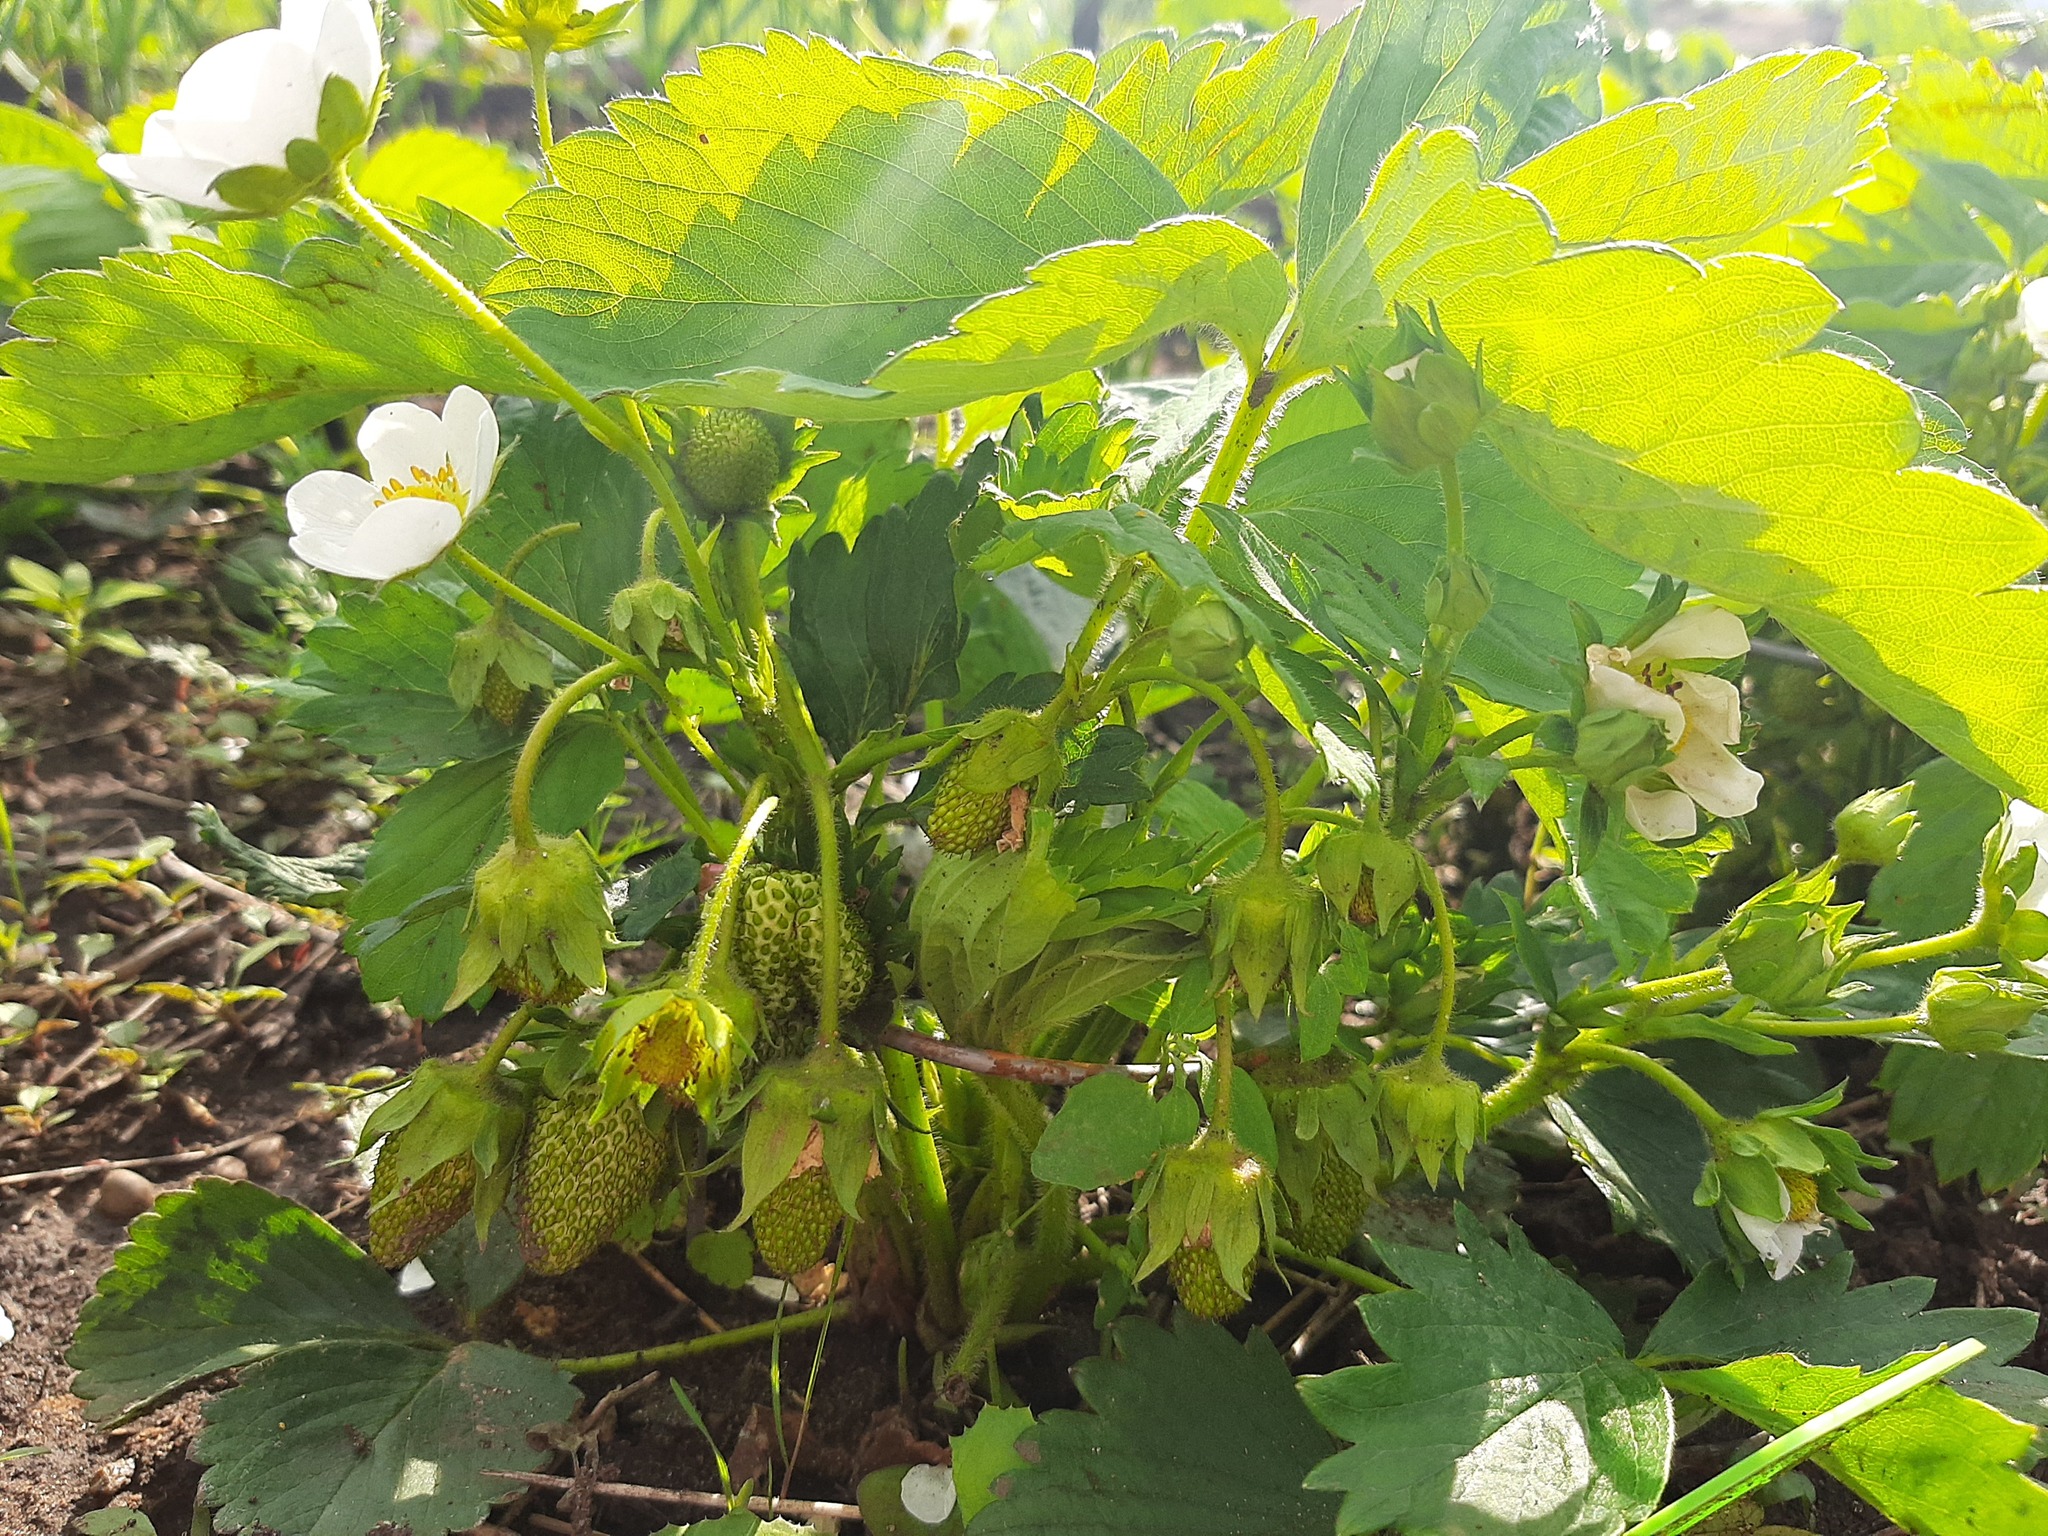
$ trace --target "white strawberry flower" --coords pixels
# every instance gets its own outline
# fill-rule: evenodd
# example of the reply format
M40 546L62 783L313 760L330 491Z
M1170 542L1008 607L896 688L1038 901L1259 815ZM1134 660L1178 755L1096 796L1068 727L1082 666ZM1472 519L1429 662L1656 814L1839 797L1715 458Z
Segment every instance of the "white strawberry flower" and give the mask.
M1771 1271L1774 1281L1783 1281L1791 1275L1799 1263L1806 1239L1825 1230L1826 1224L1818 1218L1814 1181L1808 1176L1794 1174L1801 1187L1795 1192L1781 1171L1779 1179L1780 1212L1776 1220L1750 1213L1736 1205L1731 1211L1741 1231Z
M285 496L294 555L331 574L383 581L418 569L442 554L489 491L499 447L499 428L488 401L474 389L459 385L448 397L441 415L407 401L384 405L369 414L356 439L371 477L333 470L317 471L294 484Z
M258 166L288 171L287 149L295 141L319 142L319 113L329 79L346 80L366 106L373 97L382 69L379 33L369 0L281 0L280 26L234 35L202 53L182 77L173 108L151 114L144 126L140 153L103 155L99 163L109 175L138 191L169 197L195 207L226 213L234 207L215 186L225 174Z
M2035 278L2022 288L2018 303L2018 322L2023 333L2041 360L2025 372L2024 378L2035 383L2048 379L2048 278Z
M1652 841L1688 839L1697 834L1699 808L1719 817L1741 816L1755 808L1764 777L1743 765L1729 749L1741 739L1740 689L1728 680L1686 665L1747 655L1751 641L1739 617L1723 609L1697 605L1683 610L1636 647L1588 646L1588 708L1630 710L1650 717L1663 728L1673 753L1660 771L1676 788L1658 791L1631 785L1625 792L1626 815L1637 831Z
M2032 847L2036 854L2034 873L2027 890L2015 893L2017 911L2048 914L2048 814L2025 800L2015 799L2010 802L2002 825L2000 861L2011 859L2025 847ZM2048 977L2048 959L2023 961L2037 975Z

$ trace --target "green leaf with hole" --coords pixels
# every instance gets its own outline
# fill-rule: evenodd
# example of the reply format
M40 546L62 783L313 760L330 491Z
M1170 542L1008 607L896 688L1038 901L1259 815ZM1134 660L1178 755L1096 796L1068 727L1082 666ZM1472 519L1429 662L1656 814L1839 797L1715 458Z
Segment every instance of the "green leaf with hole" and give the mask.
M1654 1508L1664 1487L1674 1436L1672 1402L1654 1373L1628 1360L1618 1328L1596 1302L1535 1253L1515 1228L1503 1247L1461 1205L1456 1253L1382 1245L1381 1256L1408 1290L1363 1298L1360 1311L1388 1363L1348 1368L1302 1382L1303 1397L1320 1423L1351 1445L1311 1471L1307 1485L1345 1493L1336 1526L1341 1536L1390 1528L1419 1535L1454 1529L1475 1536L1612 1536Z
M769 33L763 45L705 49L696 72L669 76L666 100L624 98L610 106L611 126L561 140L550 158L556 184L528 194L508 217L526 255L497 276L490 292L519 328L585 389L646 389L663 400L736 401L823 420L903 415L898 403L868 382L897 351L945 333L952 320L981 299L1016 288L1045 256L1101 240L1124 240L1186 208L1168 180L1123 137L1059 91L1000 76L845 51L834 42Z
M468 384L490 393L531 389L508 355L395 258L374 251L330 216L301 213L273 226L224 225L215 239L183 238L168 252L131 252L94 272L52 272L10 318L23 335L0 349L0 478L82 483L211 463L277 437L305 432L358 407ZM458 264L474 267L485 232L445 221L427 244L453 259L450 241L466 242Z
M2035 1429L1935 1382L1919 1388L1842 1433L1813 1458L1820 1467L1901 1526L1925 1536L1985 1536L2048 1530L2048 1489L2023 1474L2036 1458ZM1694 1393L1776 1435L1785 1433L1925 1357L1917 1354L1870 1375L1854 1368L1811 1366L1781 1353L1711 1369L1667 1373L1665 1379L1676 1390Z
M1302 1489L1303 1475L1331 1449L1329 1439L1304 1409L1285 1365L1266 1335L1254 1328L1242 1346L1221 1327L1182 1315L1172 1333L1142 1319L1124 1319L1111 1330L1111 1353L1084 1361L1074 1372L1080 1393L1094 1412L1051 1411L1020 1437L1026 1463L1002 1474L1010 1486L972 1519L977 1536L1230 1536L1291 1536L1328 1529L1338 1503L1332 1495Z

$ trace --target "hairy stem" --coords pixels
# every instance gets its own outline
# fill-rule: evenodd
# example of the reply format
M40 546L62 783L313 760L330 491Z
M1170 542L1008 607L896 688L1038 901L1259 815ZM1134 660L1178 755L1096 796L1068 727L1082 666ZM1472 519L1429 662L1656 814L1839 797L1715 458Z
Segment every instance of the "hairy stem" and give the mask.
M628 723L613 716L611 720L614 729L648 775L682 815L687 826L717 856L727 851L693 789L676 764L666 745L652 729L638 719Z
M545 42L529 43L529 68L539 149L544 159L552 154L554 139L547 72L549 49Z
M1262 369L1251 373L1202 489L1198 505L1187 523L1186 536L1199 547L1206 548L1214 539L1216 529L1202 508L1227 506L1236 493L1253 450L1283 392L1294 380L1273 371Z
M538 842L532 815L531 802L533 785L546 745L561 721L583 699L633 670L631 663L607 662L571 682L554 697L532 725L514 768L510 787L509 808L513 837L519 848L532 849Z
M824 1326L836 1308L830 1304L819 1309L644 1349L599 1356L558 1358L550 1362L567 1375L592 1375L628 1371L774 1339L781 1335L805 1332Z
M746 820L706 903L701 914L698 933L690 953L684 989L696 993L705 985L714 951L753 844L779 804L772 795L761 799Z
M1581 1039L1566 1048L1566 1054L1575 1060L1625 1068L1656 1082L1692 1113L1712 1140L1718 1140L1720 1130L1729 1122L1701 1094L1668 1067L1641 1052L1595 1040Z
M535 1010L533 1003L522 1003L496 1032L478 1062L479 1075L488 1078L516 1042Z
M951 1329L961 1319L957 1288L958 1246L929 1111L916 1059L897 1051L880 1052L899 1131L900 1169L918 1219L913 1231L922 1251L926 1295L940 1324Z
M606 657L623 666L654 688L658 696L665 694L664 683L646 665L609 640L543 601L491 567L458 543L447 551L460 565L503 596L519 604Z
M1277 859L1284 848L1288 817L1270 753L1264 739L1238 701L1218 686L1186 676L1171 669L1161 668L1118 674L1119 687L1142 683L1163 683L1187 688L1209 699L1229 720L1251 756L1264 803L1264 831L1267 857Z
M1981 911L1968 925L1950 932L1864 951L1851 961L1849 969L1854 971L1905 964L1938 957L1966 949L1989 946L1995 942L1995 931Z
M1441 1061L1451 1029L1456 999L1456 950L1447 898L1434 866L1426 859L1417 854L1416 865L1433 908L1433 925L1439 948L1440 970L1440 994L1431 1032L1423 1054L1432 1063Z
M839 1035L843 943L839 837L844 823L828 778L820 772L807 775L807 786L817 834L819 859L821 966L818 1029L821 1042L835 1042Z
M1370 1294L1382 1294L1405 1289L1399 1284L1340 1258L1317 1255L1306 1252L1284 1238L1274 1236L1271 1240L1275 1256L1345 1281Z

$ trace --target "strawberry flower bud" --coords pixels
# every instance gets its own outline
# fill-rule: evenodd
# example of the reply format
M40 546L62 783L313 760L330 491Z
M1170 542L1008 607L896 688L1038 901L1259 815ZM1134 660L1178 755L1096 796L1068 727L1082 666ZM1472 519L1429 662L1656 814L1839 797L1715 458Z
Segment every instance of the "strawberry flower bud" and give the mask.
M99 163L109 175L130 187L218 213L265 214L280 212L316 189L368 136L382 65L377 23L367 0L282 0L279 28L241 33L203 52L182 78L173 108L153 113L145 122L140 153L103 155Z
M1837 857L1842 864L1883 866L1894 862L1900 855L1918 820L1912 805L1914 786L1909 782L1905 785L1866 792L1838 813L1834 823Z
M383 582L419 569L437 558L459 534L468 515L485 499L495 473L500 431L488 401L474 389L459 385L449 396L440 415L408 401L386 405L370 413L357 436L371 478L333 470L318 471L293 484L286 497L293 553L314 567L338 575Z
M1869 1223L1841 1198L1844 1190L1872 1196L1878 1192L1862 1177L1863 1168L1888 1166L1887 1160L1866 1154L1847 1132L1817 1124L1811 1117L1829 1111L1841 1102L1839 1089L1806 1103L1768 1110L1748 1120L1723 1122L1708 1129L1715 1149L1693 1196L1696 1205L1719 1208L1726 1228L1755 1251L1777 1281L1785 1279L1797 1268L1806 1238L1825 1229L1824 1216L1866 1229Z
M1628 648L1596 644L1587 647L1587 714L1620 709L1649 717L1661 727L1671 747L1660 773L1675 787L1663 791L1629 784L1624 804L1630 824L1651 842L1693 838L1698 832L1698 809L1720 817L1742 816L1754 809L1764 780L1729 751L1741 738L1741 694L1734 683L1685 664L1703 660L1726 660L1748 654L1751 642L1739 618L1725 610L1696 606L1682 611L1639 645Z
M1946 1051L1961 1053L1996 1052L2022 1031L2048 1002L2048 986L2004 978L1995 967L1951 967L1936 971L1920 1007L1921 1025Z
M1236 676L1247 654L1245 631L1235 612L1220 599L1204 597L1192 603L1175 616L1168 629L1168 650L1174 666L1186 675L1211 683L1224 683Z

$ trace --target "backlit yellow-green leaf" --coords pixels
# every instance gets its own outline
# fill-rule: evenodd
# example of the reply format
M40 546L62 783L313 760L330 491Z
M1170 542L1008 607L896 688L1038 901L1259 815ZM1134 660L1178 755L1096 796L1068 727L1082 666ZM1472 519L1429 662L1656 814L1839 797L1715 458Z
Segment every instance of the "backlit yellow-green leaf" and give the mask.
M1193 216L1160 223L1129 240L1091 244L1050 258L1032 270L1027 287L986 300L957 319L954 333L913 348L887 365L872 382L896 393L895 409L911 415L995 394L1037 388L1113 359L1154 335L1183 324L1209 324L1224 332L1241 355L1257 366L1266 339L1286 307L1290 291L1279 261L1259 238L1226 218Z
M1881 121L1887 104L1882 71L1844 49L1767 57L1710 82L1678 100L1644 103L1572 136L1509 172L1511 182L1537 196L1566 244L1652 239L1702 258L1755 247L1756 238L1809 211L1868 175L1867 164L1885 141Z
M1411 134L1390 158L1366 215L1374 232L1362 258L1386 303L1436 309L1451 340L1470 357L1483 353L1486 383L1502 402L1487 431L1515 470L1611 548L1731 598L1765 605L1850 680L1931 741L1994 781L2035 796L2048 794L2048 591L2017 585L2048 558L2048 527L2000 490L1936 469L1911 467L1921 430L1908 392L1876 371L1831 353L1802 351L1836 312L1834 296L1798 265L1773 257L1732 255L1700 265L1673 251L1643 245L1558 252L1533 200L1483 183L1473 141L1446 130Z
M514 163L506 148L438 127L424 126L410 129L380 144L368 157L356 179L359 191L388 210L413 218L423 197L441 203L492 227L500 226L510 205L533 184L534 177Z

